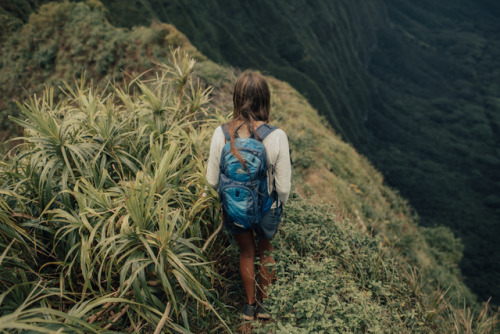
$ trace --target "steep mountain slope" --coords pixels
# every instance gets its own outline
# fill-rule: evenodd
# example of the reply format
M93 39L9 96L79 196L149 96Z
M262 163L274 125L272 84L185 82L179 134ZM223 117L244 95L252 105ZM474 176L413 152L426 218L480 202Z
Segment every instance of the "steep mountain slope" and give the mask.
M202 2L152 0L137 2L105 0L108 18L116 24L131 27L156 20L172 22L188 35L198 48L212 59L242 67L255 67L291 83L325 116L339 134L352 143L382 171L390 185L400 190L418 212L423 226L448 226L464 241L465 251L461 267L471 288L485 301L492 295L495 304L499 294L500 260L496 238L500 216L500 193L498 140L500 127L496 59L500 58L498 13L500 8L495 1L485 0L470 3L466 1L423 2L373 0L342 2L263 1L250 4L220 1ZM39 77L39 70L51 72L57 46L48 44L39 50L32 50L22 38L26 52L13 54L8 50L16 49L15 45L5 45L3 74L0 78L0 94L4 96L17 95L22 90L15 75ZM41 5L38 0L21 0L3 5L1 9L0 41L27 21L29 12ZM121 75L119 68L139 69L137 60L116 64L117 55L112 51L120 40L104 34L100 37L109 41L99 58L95 58L95 69L102 72L113 66L117 75ZM14 102L2 99L0 105L9 114L16 111ZM138 46L148 44L154 36L141 36L138 30ZM96 52L89 49L83 57L95 57ZM136 46L129 46L128 52L136 53ZM99 2L89 1L92 6L102 6ZM144 49L139 54L158 52ZM78 55L80 46L75 46L74 51Z
M46 308L33 310L37 316L52 314L57 330L66 316L55 311L70 312L73 316L64 326L73 326L73 320L99 319L97 312L106 311L108 298L113 298L111 304L115 316L143 317L141 308L130 303L136 299L148 307L147 327L159 323L163 311L168 317L170 308L162 300L170 293L191 305L192 298L212 303L221 313L225 307L219 301L229 304L240 291L228 291L220 281L214 285L221 294L218 298L204 290L214 279L204 263L196 273L203 287L188 279L197 290L185 296L182 276L172 273L180 283L174 293L145 279L159 274L152 266L134 267L134 258L105 255L115 239L143 250L137 240L161 249L151 238L165 235L158 220L164 218L161 203L153 199L162 198L185 217L165 221L166 225L182 222L179 234L201 249L207 238L218 226L216 197L199 198L197 190L204 188L202 159L195 167L191 158L167 160L180 166L170 170L169 183L157 175L156 169L169 168L157 158L174 152L169 140L181 140L184 153L205 159L210 131L217 123L209 120L217 107L226 114L231 108L231 89L238 71L212 63L198 52L183 35L170 25L156 25L128 30L114 27L106 21L104 9L96 2L47 4L22 29L7 40L6 65L18 61L18 67L1 68L22 87L29 87L31 93L40 93L46 82L59 83L61 79L80 75L84 67L97 88L92 90L79 85L62 104L50 103L50 94L30 103L18 123L30 129L27 133L31 144L1 165L0 228L2 293L6 293L0 308L0 318L31 321L25 298ZM318 285L316 289L326 289L342 303L349 302L352 311L340 312L324 301L317 301L333 317L344 316L344 323L325 323L317 326L351 330L389 327L397 331L444 329L454 326L446 313L456 316L461 314L440 297L439 287L451 287L447 297L455 303L465 300L475 309L474 298L462 284L457 264L461 256L461 245L445 228L423 229L418 227L407 203L396 193L384 185L382 176L348 144L342 141L299 93L286 84L270 77L273 99L273 122L287 131L293 152L295 194L280 237L276 241L281 245L282 280L289 273L310 277L295 284L313 284L315 275L332 275L338 278L334 285ZM155 59L171 63L170 73L156 81L132 84L115 96L103 91L112 75L122 75L120 69L137 70L150 67ZM214 269L221 273L237 268L230 250L226 236L220 234L206 253L196 251L184 260L206 256L216 260ZM177 117L183 112L197 110L203 104L206 84L214 87L209 115L200 115L211 127L189 128L189 124L169 122L168 109ZM207 319L190 307L188 312L174 309L175 318L167 325L210 329L221 328L213 312ZM186 84L184 74L190 67L191 61L170 56L169 46L181 46L198 60L193 75L202 81L202 87L176 90L174 84ZM315 296L314 289L294 298L304 313L300 320L280 319L282 326L294 328L311 325L308 304ZM59 304L51 289L82 295L81 301L69 299ZM484 316L475 328L492 328L495 320ZM185 179L177 184L178 198L164 185ZM12 98L24 96L14 85L8 85ZM127 331L141 322L131 324L108 324ZM50 62L39 62L47 52L47 45L52 46ZM297 266L297 258L289 257L294 251L307 261ZM473 316L464 312L464 321L456 326L466 326ZM136 260L152 254L146 247ZM96 164L80 159L78 153L90 157ZM145 184L159 193L143 192ZM69 262L65 250L77 255ZM312 245L308 232L319 238ZM105 252L88 252L92 245ZM23 304L21 313L11 314L18 306ZM61 150L50 150L51 145L61 145ZM63 151L69 154L71 163L61 155ZM235 322L234 315L228 315L226 321ZM180 177L177 169L187 173L185 178ZM38 247L31 247L35 235ZM141 207L147 202L149 213ZM436 310L433 300L440 301Z
M370 132L378 138L379 145L369 156L384 173L389 183L397 187L418 211L425 226L444 224L456 231L466 246L461 267L469 285L483 299L493 296L496 304L499 296L500 262L498 243L493 235L500 233L498 222L500 218L499 184L500 156L498 151L500 134L500 106L497 101L500 91L497 82L499 73L496 61L500 56L500 26L498 22L499 8L497 2L483 1L472 3L464 1L421 2L417 4L397 1L388 6L392 27L381 33L380 48L374 53L371 71L380 81L380 91L385 97L383 111L372 115L372 121L367 123Z
M359 143L366 134L363 122L373 107L374 84L365 67L369 62L369 51L376 43L376 32L384 22L383 0L363 1L328 1L309 3L302 1L258 1L250 3L234 1L216 1L199 3L195 1L168 1L156 0L137 3L128 3L124 7L120 1L108 0L103 2L110 10L110 20L118 25L130 27L137 24L148 24L153 20L171 22L192 39L199 49L216 62L225 62L247 68L258 68L289 82L307 97L315 107L319 109L341 135L352 142Z
M496 238L500 216L499 180L500 158L498 151L500 122L498 97L500 93L497 82L500 53L499 5L494 1L421 1L417 3L408 0L334 1L259 1L250 3L221 1L206 2L154 0L134 2L103 0L110 11L109 18L118 25L129 27L157 20L173 23L192 40L195 46L212 59L235 66L257 68L292 84L324 115L337 132L371 160L384 174L389 184L400 190L418 211L424 226L444 225L449 227L465 242L465 257L461 264L469 285L484 300L493 295L495 303L499 297L500 258Z

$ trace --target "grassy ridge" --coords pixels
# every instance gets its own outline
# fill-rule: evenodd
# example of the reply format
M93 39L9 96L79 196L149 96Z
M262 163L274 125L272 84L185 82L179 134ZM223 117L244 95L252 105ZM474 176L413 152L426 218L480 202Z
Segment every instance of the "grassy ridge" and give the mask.
M465 254L461 265L469 285L484 300L494 295L494 303L500 296L497 281L500 272L497 241L500 200L498 171L500 164L497 150L500 126L498 96L498 60L500 55L498 14L499 8L495 1L442 1L438 4L432 1L327 1L308 3L301 1L259 1L250 3L214 1L210 2L153 0L137 2L129 1L125 7L122 1L104 0L111 20L118 25L130 27L156 20L173 23L188 36L197 48L214 60L240 67L255 67L290 83L304 95L344 139L352 143L383 172L389 184L400 190L418 211L424 226L444 225L451 228L465 243Z
M478 316L481 309L474 296L463 283L458 265L462 256L463 246L446 227L428 228L418 227L417 220L406 201L385 185L382 175L372 167L368 160L357 153L352 146L342 141L301 95L286 83L268 76L272 94L272 122L288 132L294 165L294 188L296 193L277 240L279 280L273 291L273 312L280 321L262 329L274 332L297 332L340 331L379 328L413 332L475 330L479 332L490 332L495 325L495 318L484 317L474 318L474 312ZM230 111L232 83L238 75L234 71L207 61L197 64L197 73L208 82L221 88L214 91L213 107ZM316 295L329 295L326 291L348 295L347 299L337 301L348 303L350 311L332 307L332 298L322 299ZM380 265L392 276L384 286L391 291L398 290L392 297L380 285L383 280ZM338 277L337 285L330 285L331 281L318 279L329 275ZM419 315L403 321L405 312ZM475 310L459 308L465 302ZM390 317L398 313L397 325ZM291 311L298 311L299 316L288 316ZM228 275L238 279L237 274L230 270ZM358 312L360 318L352 317L351 312ZM326 312L318 318L317 309ZM337 257L343 258L344 263L339 265ZM380 307L385 310L381 313L373 311ZM385 304L388 297L394 303ZM232 267L238 266L233 257ZM233 303L235 296L226 302Z
M444 225L451 228L465 245L461 268L467 278L468 285L485 301L492 295L495 304L498 294L499 253L496 244L499 198L497 139L500 129L496 59L500 58L500 47L496 41L499 29L496 18L499 6L489 0L479 1L471 5L465 1L448 1L438 4L428 1L415 4L408 1L333 2L309 4L276 0L250 4L209 2L197 3L160 0L133 2L106 0L107 16L114 24L130 27L147 24L153 20L172 22L188 35L198 48L212 59L242 67L255 67L292 84L321 112L343 138L349 140L383 172L388 183L399 190L417 210L424 226ZM31 84L47 80L57 86L60 75L79 72L73 65L91 58L92 75L113 72L119 79L122 70L139 72L149 67L144 57L163 57L163 51L153 46L166 34L137 28L135 43L131 45L114 36L91 30L88 45L69 45L70 53L64 51L58 56L59 45L90 30L73 31L74 23L71 18L64 30L72 34L32 36L48 43L36 50L28 44L30 33L25 31L5 45L3 50L0 89L1 96L27 96L35 91ZM27 13L39 6L36 0L23 0L3 6L1 26L3 38L20 27L28 18ZM12 101L0 99L3 114L15 113L16 107ZM54 64L67 64L55 70L51 63L60 56ZM121 49L127 50L122 55L113 51ZM98 2L90 1L91 6L101 6Z
M295 91L287 84L271 79L274 99L272 107L276 114L274 121L290 135L290 143L294 165L297 192L304 198L313 198L319 202L331 203L337 208L340 218L346 217L359 229L371 234L380 236L384 245L394 251L394 256L398 256L402 262L406 262L419 269L424 288L428 288L427 292L435 292L438 288L452 286L448 296L458 304L465 298L470 304L474 304L475 298L464 285L458 267L463 249L460 242L454 238L451 232L445 228L418 228L417 218L411 211L407 202L391 189L384 185L382 175L374 169L366 158L358 154L352 146L342 141L299 93Z
M88 28L85 16L94 17L90 38L98 39L98 30L121 36L123 42L115 44L115 63L130 61L134 66L133 53L119 51L136 41L138 31L145 35L161 36L144 45L145 50L157 50L140 59L142 66L150 66L151 58L161 57L172 65L165 74L150 82L135 80L131 85L104 88L109 75L120 67L109 66L110 73L99 73L94 62L66 62L67 67L58 67L59 59L65 60L64 53L57 53L53 66L68 76L75 75L83 66L88 67L97 88L82 84L66 87L69 97L59 104L52 102L51 91L23 107L24 113L17 123L27 128L27 142L18 155L2 163L0 217L2 222L1 269L3 302L0 308L2 319L43 326L38 320L43 316L52 318L47 330L62 328L77 330L84 320L88 330L101 331L105 326L117 330L134 330L140 327L151 332L165 319L167 328L181 330L223 330L214 309L231 325L238 325L234 314L224 314L224 310L241 291L210 290L227 284L219 282L213 271L224 273L226 259L235 268L236 257L220 258L221 245L227 245L227 239L221 234L206 245L206 240L218 226L215 196L201 197L204 185L202 160L206 158L208 139L217 122L208 122L203 106L207 91L189 83L190 61L169 56L168 46L183 44L199 60L191 75L215 87L210 107L229 111L231 87L237 72L204 59L172 26L159 25L127 31L108 25L101 9L85 4L65 4L45 6L40 15L31 19L23 33L44 38L33 40L35 50L55 37L59 43L62 26L53 28L53 22L69 22L76 31ZM269 77L273 98L273 122L287 131L293 151L296 197L283 226L283 234L275 242L283 243L279 255L284 271L310 277L295 283L312 284L314 275L333 275L340 280L327 285L322 282L309 293L293 299L302 312L299 319L279 319L284 328L320 328L332 323L313 325L309 315L312 307L327 307L329 320L340 315L344 322L325 327L352 330L390 327L404 332L414 328L466 328L473 315L467 315L455 324L432 304L437 284L446 287L453 283L449 298L473 300L461 283L455 266L460 257L460 245L445 228L421 233L404 200L384 185L381 175L349 145L341 141L300 94L285 83ZM326 288L339 303L349 301L352 306L351 312L341 312L323 300L311 305L315 290ZM318 250L300 230L305 222L309 233L330 233L326 252L318 258ZM402 284L398 287L378 274L382 259ZM422 280L424 289L412 287L405 264L420 268L421 275L414 274L413 283ZM495 319L484 317L470 326L492 328ZM311 260L295 265L300 259L288 251L292 240L302 260L313 253ZM277 289L274 312L282 310L278 302L284 289ZM415 320L395 321L409 312L415 314ZM48 24L53 33L44 35L41 22ZM71 45L84 44L83 36L77 35ZM386 305L388 296L398 301L399 306ZM173 254L182 257L184 269L173 259ZM332 259L333 255L346 257L344 264ZM203 260L207 259L218 259L213 268ZM80 61L95 59L82 57L90 48L82 50ZM330 212L324 220L318 219L318 213ZM44 85L33 83L33 91L39 91ZM321 201L329 202L334 208L317 205ZM39 22L38 29L28 29L33 22ZM53 71L39 71L49 79ZM361 312L358 317L351 318L352 311ZM103 314L112 314L113 324ZM37 249L31 241L35 235L37 239ZM451 307L450 315L461 315ZM304 197L313 198L313 202L304 202ZM345 244L345 234L353 237ZM341 268L347 275L339 277ZM168 280L161 279L163 270ZM448 305L442 300L437 306ZM11 313L20 306L19 313Z

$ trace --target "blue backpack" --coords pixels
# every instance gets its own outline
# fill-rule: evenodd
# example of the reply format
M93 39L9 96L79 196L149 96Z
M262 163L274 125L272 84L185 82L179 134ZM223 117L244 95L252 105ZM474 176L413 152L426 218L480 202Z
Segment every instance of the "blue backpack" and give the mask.
M235 133L235 145L246 164L246 169L231 151L230 136L228 132L228 124L224 124L222 128L226 140L226 144L223 148L220 163L219 186L219 198L221 203L221 207L226 221L242 228L248 229L259 223L265 213L269 211L274 201L278 199L275 189L271 197L268 192L268 171L266 150L262 142L269 134L277 128L264 123L248 138L241 138L237 137L238 128Z

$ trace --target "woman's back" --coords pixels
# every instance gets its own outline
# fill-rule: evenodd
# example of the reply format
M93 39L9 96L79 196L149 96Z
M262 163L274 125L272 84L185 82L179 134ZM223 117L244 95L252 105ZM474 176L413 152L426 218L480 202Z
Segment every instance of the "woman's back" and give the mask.
M272 132L263 140L263 144L266 150L268 161L268 188L270 193L276 188L278 195L279 204L284 204L287 200L290 192L291 184L291 170L288 141L285 131L278 128ZM219 169L221 153L226 141L221 125L214 132L212 139L210 151L210 155L207 168L207 180L210 185L215 188L218 186L219 174ZM246 131L238 132L238 136L243 137L250 137L249 129L245 128ZM261 125L265 122L260 122Z

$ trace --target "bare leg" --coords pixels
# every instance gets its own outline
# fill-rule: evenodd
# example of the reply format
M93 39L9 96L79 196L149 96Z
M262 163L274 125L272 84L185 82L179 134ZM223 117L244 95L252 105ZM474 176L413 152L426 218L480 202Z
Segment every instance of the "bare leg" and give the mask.
M255 241L253 231L249 231L234 237L239 244L240 252L239 260L240 272L241 278L242 276L243 285L247 299L248 304L251 305L255 303L255 271L254 267L255 253Z
M267 288L274 279L274 272L266 266L270 264L275 262L271 254L269 254L273 251L273 247L270 241L260 238L258 244L258 248L260 259L260 265L259 270L260 280L262 299L263 301L267 296Z

